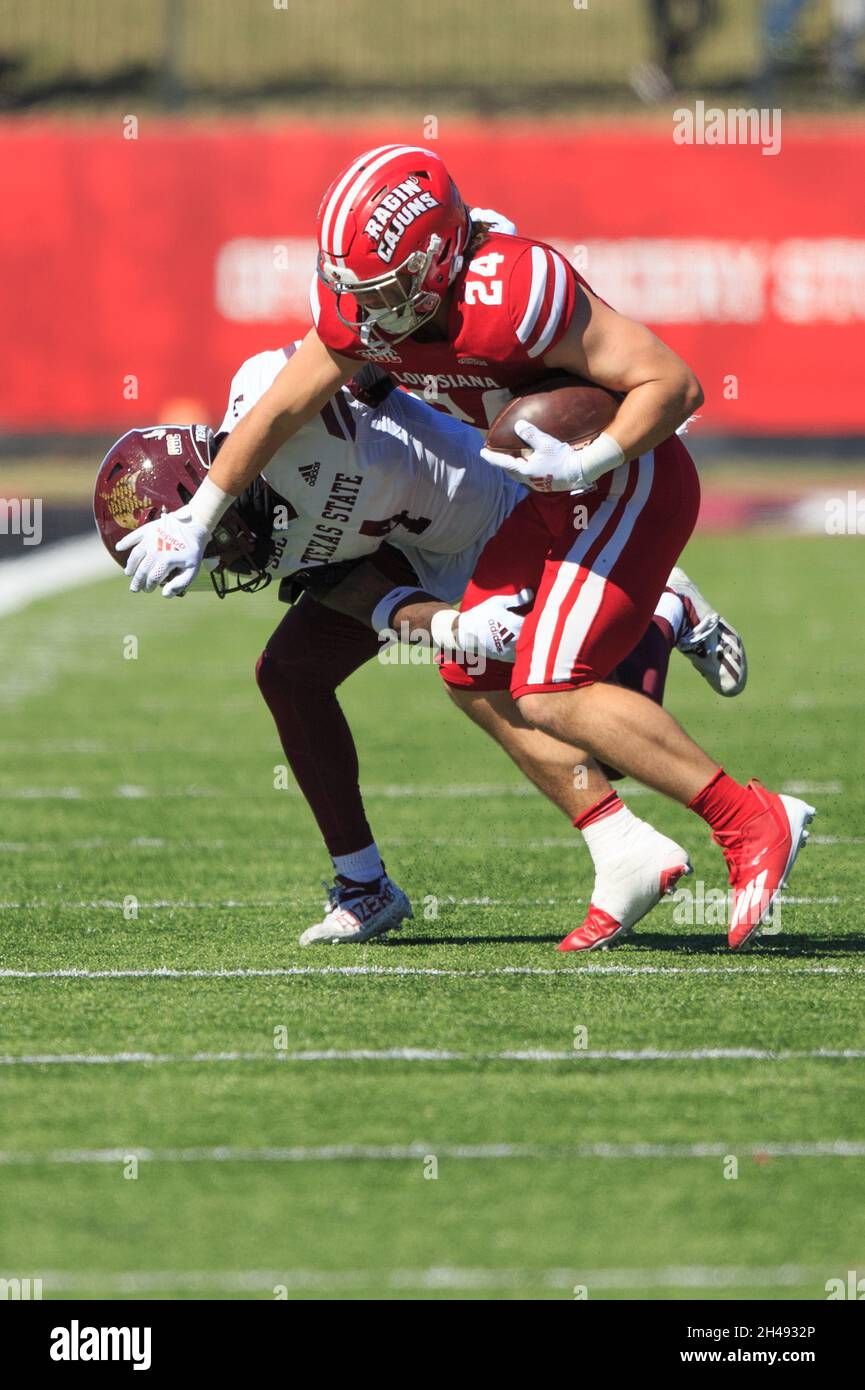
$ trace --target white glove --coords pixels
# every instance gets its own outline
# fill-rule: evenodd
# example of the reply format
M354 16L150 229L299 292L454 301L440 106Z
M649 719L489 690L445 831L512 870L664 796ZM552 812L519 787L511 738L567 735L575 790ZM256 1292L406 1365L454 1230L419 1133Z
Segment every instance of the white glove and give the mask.
M506 662L514 662L517 641L525 618L513 610L529 603L534 596L534 590L526 588L514 595L494 595L464 613L453 610L440 611L434 615L431 625L431 637L446 655L457 653L482 653L488 658Z
M145 524L121 539L115 547L118 552L131 551L124 572L131 578L130 591L151 591L161 584L164 597L182 596L198 573L210 535L209 529L193 515L188 505Z
M516 225L506 217L494 210L481 208L471 208L470 215L472 222L484 222L489 224L494 232L512 235L517 233Z
M559 492L582 493L591 490L596 479L624 462L625 455L618 443L608 434L602 433L581 448L576 448L546 433L527 421L520 420L514 423L514 432L531 448L528 457L522 458L487 448L481 450L481 457L488 463L502 469L515 481L542 493Z

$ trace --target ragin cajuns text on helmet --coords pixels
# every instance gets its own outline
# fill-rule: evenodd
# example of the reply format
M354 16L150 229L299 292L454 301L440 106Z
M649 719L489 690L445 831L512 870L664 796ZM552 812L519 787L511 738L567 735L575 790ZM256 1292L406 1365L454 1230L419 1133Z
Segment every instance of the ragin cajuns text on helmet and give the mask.
M318 276L337 296L337 313L344 324L358 334L365 347L402 341L436 313L441 297L461 267L471 228L469 213L441 158L427 149L400 145L386 145L364 153L337 177L324 195L318 216ZM340 301L345 294L354 298L354 313L350 318L342 312Z
M115 545L122 536L164 513L185 506L207 474L214 454L214 433L207 425L163 425L128 431L109 449L98 471L94 493L94 518L107 552L123 568L127 557L116 552ZM272 576L265 569L271 546L270 529L265 536L259 536L246 524L235 502L222 517L204 554L214 589L220 597L234 590L252 591L268 584Z

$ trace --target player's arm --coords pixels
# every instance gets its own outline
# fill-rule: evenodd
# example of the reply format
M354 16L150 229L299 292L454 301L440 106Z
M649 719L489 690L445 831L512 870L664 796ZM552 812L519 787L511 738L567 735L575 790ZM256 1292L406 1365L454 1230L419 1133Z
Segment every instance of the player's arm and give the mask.
M505 661L514 661L516 641L525 618L513 610L530 602L533 595L530 589L515 595L495 595L463 614L418 586L397 586L370 560L354 569L341 583L324 593L313 594L322 604L374 628L383 642L392 635L407 632L413 642L423 635L429 635L435 645L448 654L467 652Z
M704 401L700 383L688 365L645 326L619 314L581 286L578 291L574 312L562 337L543 359L546 366L578 375L625 396L606 433L620 446L624 460L634 459L672 435Z
M258 477L280 447L306 423L318 413L339 388L357 372L356 362L333 351L323 343L314 327L308 333L296 352L291 356L268 389L236 426L222 446L210 471L209 481L226 495L226 506Z
M260 474L279 448L325 405L338 388L352 377L357 364L326 347L313 327L270 386L226 438L208 474L186 505L147 523L122 538L116 549L129 552L126 570L132 591L150 591L161 585L164 597L183 596L197 574L212 533L227 508Z
M514 430L529 448L521 459L484 448L481 456L533 490L545 492L564 491L579 493L591 488L597 479L669 438L701 404L704 397L699 382L684 362L644 326L618 314L580 286L570 320L558 341L543 357L545 366L586 378L624 396L618 410L608 428L582 447L572 447L525 421L516 421Z

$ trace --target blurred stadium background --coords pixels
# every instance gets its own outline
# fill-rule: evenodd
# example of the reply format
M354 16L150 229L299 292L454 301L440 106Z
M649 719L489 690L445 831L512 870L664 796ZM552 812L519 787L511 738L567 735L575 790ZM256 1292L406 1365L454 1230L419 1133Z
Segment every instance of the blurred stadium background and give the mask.
M612 304L648 322L696 367L708 400L689 437L705 485L699 572L753 643L753 683L741 710L673 681L698 737L723 736L739 765L823 798L825 841L808 866L791 956L836 935L836 962L861 949L861 853L840 794L861 764L857 643L862 610L850 540L827 536L827 503L853 496L843 529L854 532L865 487L865 179L865 0L377 0L2 0L0 14L0 648L7 858L2 911L3 962L29 967L286 965L298 931L279 904L311 912L321 855L303 807L291 803L292 854L270 808L274 737L252 687L251 662L267 630L269 599L253 613L143 602L134 617L151 655L133 675L115 652L131 618L122 579L70 596L59 592L57 554L64 545L63 590L112 570L91 529L92 480L105 448L122 429L169 419L220 421L231 374L246 355L304 332L317 199L339 165L381 138L434 143L471 201L510 214L525 233L558 242ZM147 1219L130 1218L123 1193L79 1169L14 1171L7 1267L160 1269L160 1260L238 1267L285 1259L276 1212L305 1235L296 1263L320 1259L318 1220L332 1224L331 1259L407 1264L439 1259L572 1261L575 1247L558 1201L569 1185L540 1164L514 1171L510 1189L467 1185L464 1207L435 1209L445 1235L434 1251L406 1176L370 1174L366 1198L316 1171L292 1178L300 1206L284 1207L291 1185L250 1164L238 1183L139 1187ZM394 1089L355 1062L309 1079L307 1112L288 1088L274 1108L271 1071L225 1079L227 1100L199 1073L54 1075L39 1107L31 1073L16 1072L3 1144L43 1149L116 1143L331 1142L342 1135L388 1144L404 1132L493 1142L507 1135L570 1139L572 1089L562 1074L533 1084L531 1110L516 1069L503 1091L488 1073L441 1080L424 1071L423 1098L408 1070ZM572 913L569 860L540 850L520 863L514 904L484 913L491 876L518 873L481 812L519 828L525 802L393 800L391 783L437 785L440 758L415 730L451 716L452 763L484 790L491 762L422 673L408 673L383 729L380 672L367 670L347 697L392 852L419 902L430 887L429 843L466 905L386 955L406 965L547 965ZM581 1258L662 1267L812 1262L818 1273L786 1278L806 1296L862 1253L851 1193L859 1174L835 1164L833 1187L779 1166L740 1217L702 1168L698 1208L681 1199L677 1178L630 1173L617 1194L613 1237L606 1185L582 1197ZM584 1077L586 1138L828 1141L857 1128L852 1073L813 1060L801 1085L791 1068L766 1088L757 1065L736 1073L664 1069L661 1091L625 1068ZM242 991L212 981L193 993L99 992L98 982L37 993L13 980L4 1052L259 1047L260 1020L282 1019L284 981ZM712 980L670 979L629 994L612 978L581 1001L600 1031L615 1018L617 1045L849 1046L861 1024L849 974L844 1014L833 977L787 978L773 993L740 974L723 1010ZM559 1046L573 1025L571 997L518 979L510 993L439 991L436 1021L424 1030L425 992L348 995L338 981L308 983L300 1016L308 1046L362 1045ZM674 143L674 112L698 106L781 111L781 147ZM727 965L693 932L671 954L668 917L626 958ZM709 1296L725 1297L745 1279L708 1272ZM538 835L560 834L552 810L535 801ZM131 891L142 895L141 921L121 920L120 904ZM245 1231L247 1181L260 1200ZM807 761L818 788L792 785ZM494 934L467 949L481 918ZM177 684L181 642L193 672ZM175 1241L175 1213L185 1212L184 1243ZM384 1234L368 1240L359 1210ZM132 1220L131 1252L115 1239Z
M709 480L705 523L779 522L820 529L824 489L850 480L865 422L859 367L865 306L865 251L862 184L865 0L603 0L508 0L491 8L453 0L373 4L362 0L160 0L141 6L109 0L7 0L0 10L0 148L7 192L0 218L3 314L0 497L40 498L45 541L85 528L92 465L114 433L136 422L195 415L217 420L230 374L245 354L303 331L315 205L334 167L378 137L435 142L473 201L503 208L528 233L555 241L576 258L594 287L625 311L650 322L694 362L707 387L708 404L691 440ZM782 151L673 144L673 111L696 104L781 109ZM0 558L22 555L13 511L0 538ZM813 489L814 460L825 465Z
M15 107L39 102L99 101L132 94L160 104L273 100L303 107L314 101L355 103L362 97L381 107L403 99L414 105L422 93L475 110L552 107L567 111L600 97L625 105L634 97L648 101L674 86L744 93L775 76L807 104L841 102L855 90L861 74L862 7L858 0L555 0L513 0L486 6L443 0L433 7L420 0L320 0L313 6L302 0L154 0L140 7L104 0L69 0L61 7L44 0L7 0L3 17L4 105Z

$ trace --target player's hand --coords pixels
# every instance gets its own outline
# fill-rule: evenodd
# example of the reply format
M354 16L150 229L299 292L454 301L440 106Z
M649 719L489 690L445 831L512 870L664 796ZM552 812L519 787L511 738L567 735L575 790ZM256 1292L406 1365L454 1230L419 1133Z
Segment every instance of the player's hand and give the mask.
M506 662L514 662L517 642L525 617L514 610L529 603L534 596L534 590L527 588L514 595L494 595L464 613L460 613L455 625L455 636L460 651L473 653L482 652L489 658Z
M481 450L481 456L487 463L500 468L516 481L542 493L565 492L580 494L592 489L597 478L623 463L626 457L617 441L604 431L583 447L576 448L548 434L525 420L517 420L513 430L530 448L529 456L522 458L487 448Z
M502 469L514 480L536 491L547 493L560 491L577 492L586 491L592 485L584 480L581 463L582 451L546 433L527 421L521 420L514 423L514 431L532 450L527 457L520 457L490 449L481 449L481 456L487 462Z
M516 225L503 215L492 209L471 208L470 215L472 222L484 222L489 224L492 231L509 235L516 235L517 231Z
M198 573L211 532L194 516L187 505L143 525L121 539L115 547L118 552L131 551L124 572L131 578L130 591L151 591L161 584L164 597L182 596Z

